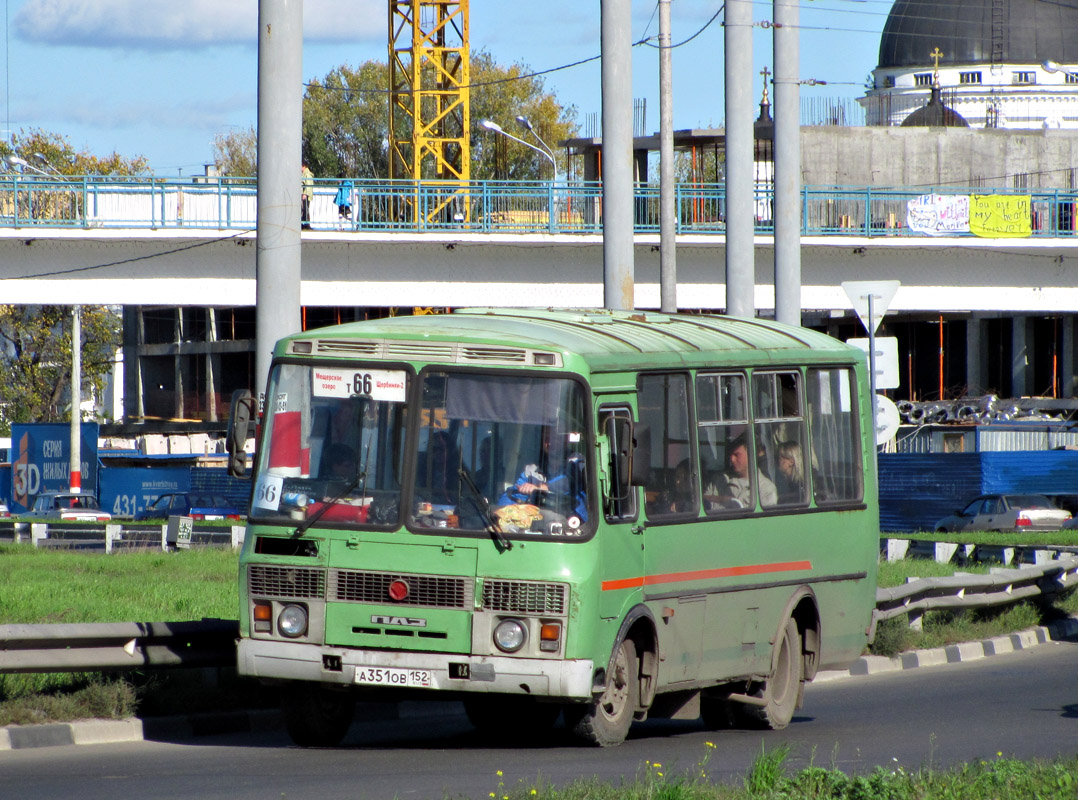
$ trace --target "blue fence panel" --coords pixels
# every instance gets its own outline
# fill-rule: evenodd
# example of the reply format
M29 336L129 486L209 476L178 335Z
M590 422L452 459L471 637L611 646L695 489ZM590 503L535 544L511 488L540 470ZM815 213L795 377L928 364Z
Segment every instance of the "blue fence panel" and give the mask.
M921 454L881 454L879 459L880 528L884 531L901 531L934 530L935 523L982 492L981 457L986 454L974 453Z
M1048 450L1044 451L981 452L983 475L982 484L984 493L1007 492L1045 494L1051 495L1064 494L1078 495L1078 451L1064 450Z

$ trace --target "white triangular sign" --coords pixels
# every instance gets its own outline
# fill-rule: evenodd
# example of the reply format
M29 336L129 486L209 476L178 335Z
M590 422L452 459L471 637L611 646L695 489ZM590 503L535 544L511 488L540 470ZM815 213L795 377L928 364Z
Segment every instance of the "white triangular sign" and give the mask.
M874 334L901 284L897 279L888 281L844 281L841 285L846 293L865 328L870 334ZM869 320L869 296L872 296L872 321Z

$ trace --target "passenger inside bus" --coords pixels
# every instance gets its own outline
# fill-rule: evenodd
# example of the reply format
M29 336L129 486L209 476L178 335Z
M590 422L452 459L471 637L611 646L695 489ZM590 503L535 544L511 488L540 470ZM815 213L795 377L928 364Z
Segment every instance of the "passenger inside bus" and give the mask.
M777 482L778 502L784 504L793 504L803 502L806 496L804 462L802 449L799 443L792 440L782 442L778 447L777 460L778 469Z
M708 511L726 509L753 508L753 480L750 474L751 463L746 438L742 436L731 441L727 453L726 469L712 478L705 487L704 496ZM756 469L756 482L759 488L761 504L765 506L777 504L777 490L775 484L760 471Z

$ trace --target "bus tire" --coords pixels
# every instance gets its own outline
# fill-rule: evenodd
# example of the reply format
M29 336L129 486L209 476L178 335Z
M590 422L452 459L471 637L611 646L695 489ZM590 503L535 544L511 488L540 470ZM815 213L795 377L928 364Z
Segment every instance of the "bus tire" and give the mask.
M767 702L763 705L738 704L738 716L752 727L779 730L787 727L800 703L803 690L803 662L800 633L794 620L788 619L781 635L774 647L771 675L761 684L756 684L756 691L751 693Z
M612 671L607 680L607 685L602 695L588 703L565 706L564 711L566 723L574 736L583 742L600 747L615 746L623 742L630 728L639 699L639 664L636 648L632 640L625 639L620 645L614 659Z
M562 709L557 703L539 703L534 698L498 694L470 696L462 700L468 721L482 734L495 735L501 738L511 737L516 740L527 740L548 732L555 724Z
M287 732L294 743L301 747L333 747L339 744L347 733L353 720L355 700L351 692L331 689L315 684L298 684L282 689L282 704Z

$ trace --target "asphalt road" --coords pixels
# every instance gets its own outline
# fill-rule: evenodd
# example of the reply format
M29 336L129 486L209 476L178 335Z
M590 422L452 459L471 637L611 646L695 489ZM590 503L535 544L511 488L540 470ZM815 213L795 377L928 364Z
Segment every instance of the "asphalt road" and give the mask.
M617 782L637 775L645 761L660 762L668 775L694 767L715 743L706 770L714 781L739 781L762 747L790 746L789 768L813 764L864 773L879 765L912 769L928 765L936 768L999 754L1026 758L1078 753L1078 642L1054 642L1032 649L972 662L832 681L807 687L805 705L788 729L780 732L706 731L696 722L651 721L634 727L629 740L620 747L603 750L573 747L559 729L543 744L524 748L481 740L462 716L356 723L341 749L304 750L291 746L283 730L190 739L0 751L0 798L114 800L118 797L241 800L322 797L364 800L470 798L485 800L502 780L507 788L540 780L561 785L576 778L596 776Z

